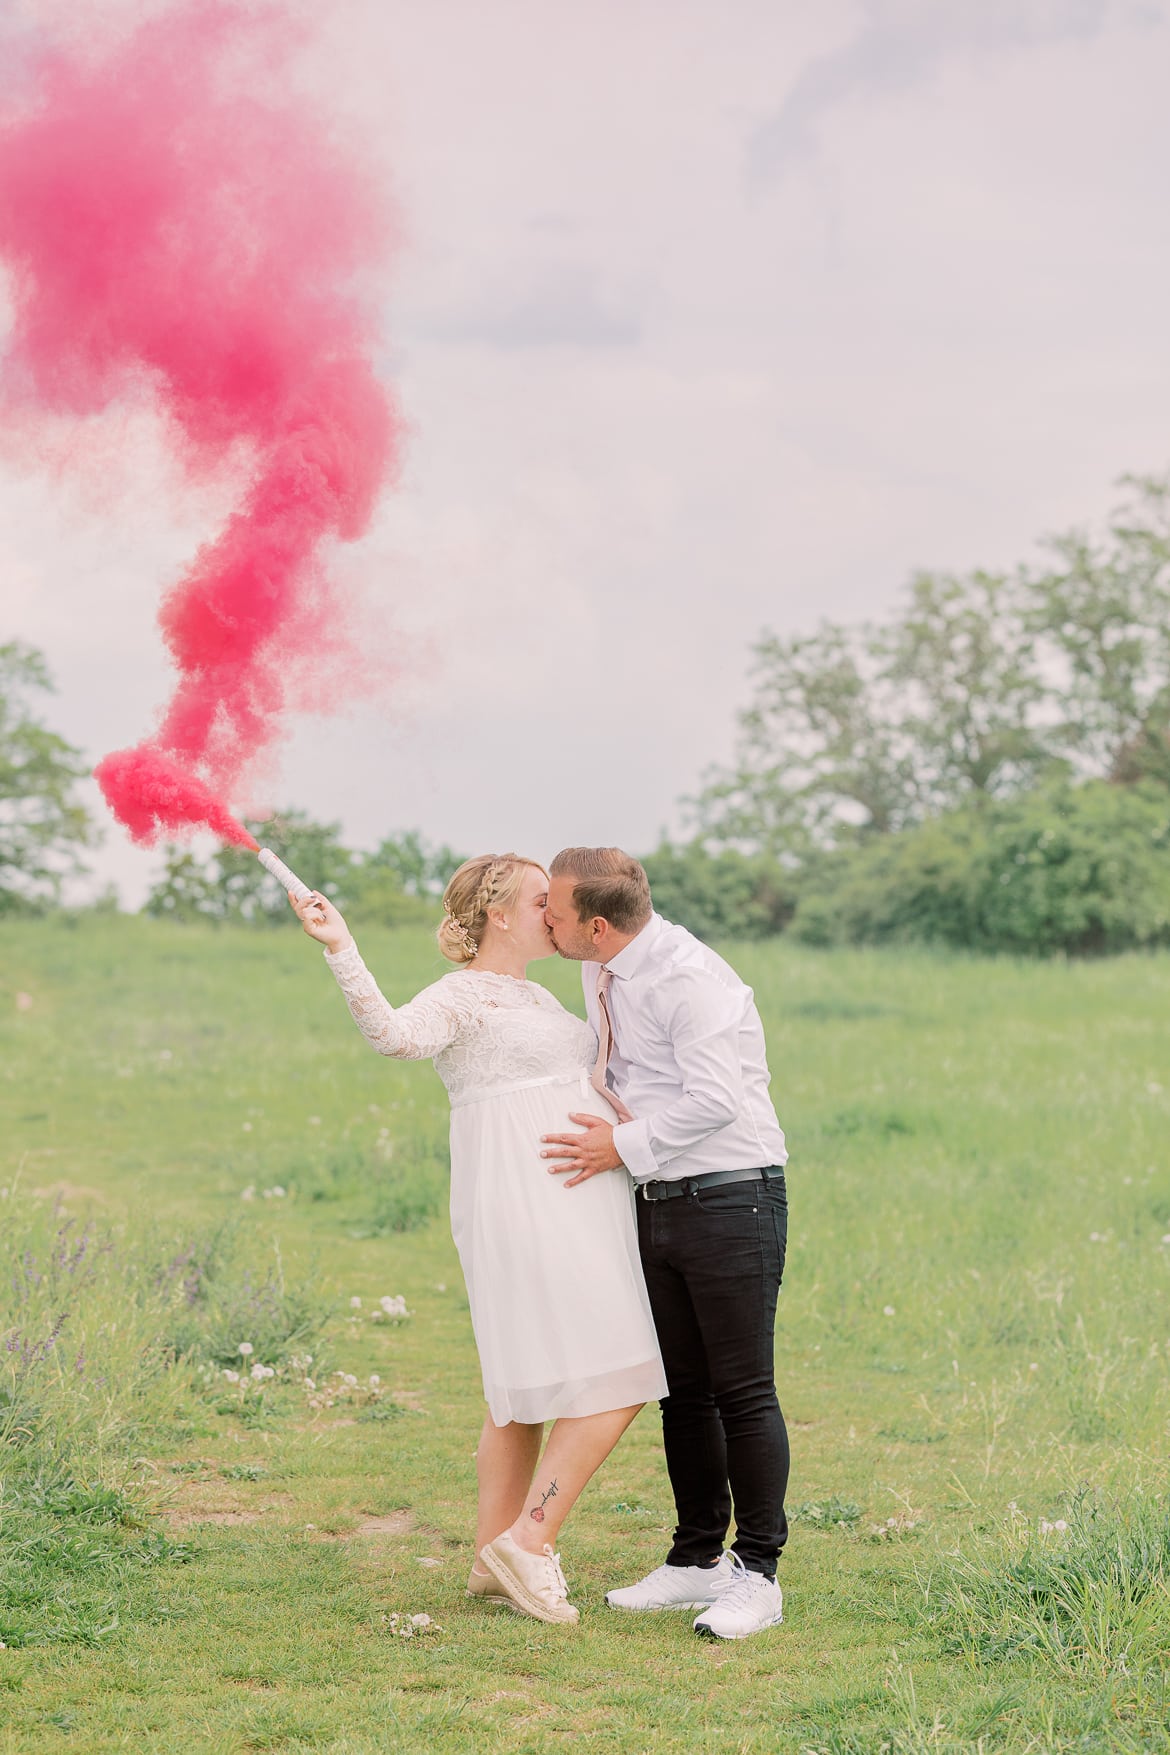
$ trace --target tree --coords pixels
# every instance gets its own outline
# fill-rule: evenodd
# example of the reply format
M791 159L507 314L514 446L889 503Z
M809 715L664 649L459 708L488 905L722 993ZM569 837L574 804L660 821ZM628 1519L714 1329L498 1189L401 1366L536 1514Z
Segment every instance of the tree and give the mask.
M800 860L813 847L860 834L885 832L914 817L917 807L917 778L882 667L883 650L872 628L853 629L825 622L815 635L782 637L766 632L754 647L755 697L740 717L740 740L736 770L712 776L696 803L699 826L707 838Z
M1026 589L1018 579L977 571L967 577L920 573L911 581L902 613L877 643L884 659L883 678L897 692L898 743L912 753L919 806L930 811L954 808L966 799L1012 794L1027 788L1038 774L1055 763L1050 715L1044 713L1052 691L1040 672Z
M75 784L90 771L76 748L43 725L30 706L29 696L53 690L43 655L30 646L15 642L0 646L0 913L57 901L65 878L84 872L79 850L96 844L98 834L88 813L72 796Z
M1064 707L1061 737L1082 769L1127 784L1150 776L1170 785L1170 478L1125 477L1129 498L1113 512L1103 540L1076 530L1049 540L1056 564L1030 577L1032 627L1063 669L1060 689Z
M300 811L290 809L262 822L251 820L246 824L259 841L272 841L282 858L304 881L367 924L394 925L424 923L438 918L435 900L462 859L446 846L433 848L415 831L385 839L373 855L361 855L341 845L339 823L319 824ZM164 873L144 904L148 913L183 921L204 920L262 925L280 924L288 916L286 894L249 851L225 847L202 861L188 849L173 844L167 848Z
M700 831L713 841L805 861L813 851L896 831L973 797L1003 795L1021 790L1055 761L1048 687L1036 656L1029 594L1019 581L978 571L966 577L921 573L912 580L899 614L885 627L824 624L812 636L765 634L754 648L755 699L741 716L736 770L712 776L697 802Z
M282 923L289 913L286 894L249 850L223 846L202 863L188 848L173 844L166 847L164 873L147 898L146 913L186 921L201 919L266 925ZM262 822L249 821L247 826L258 839L274 841L284 861L313 888L320 890L343 909L351 902L355 856L339 842L340 824L318 824L300 810L288 810Z

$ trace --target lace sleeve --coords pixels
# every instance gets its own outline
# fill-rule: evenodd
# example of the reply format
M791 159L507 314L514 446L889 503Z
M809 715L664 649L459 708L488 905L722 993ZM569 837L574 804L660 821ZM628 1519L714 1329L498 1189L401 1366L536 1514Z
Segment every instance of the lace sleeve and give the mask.
M425 989L407 1004L395 1009L387 1002L353 943L337 953L325 952L325 959L345 997L351 1016L370 1045L382 1055L405 1059L428 1059L456 1041L463 1033L473 1014L467 1002L474 997L455 988L446 978Z

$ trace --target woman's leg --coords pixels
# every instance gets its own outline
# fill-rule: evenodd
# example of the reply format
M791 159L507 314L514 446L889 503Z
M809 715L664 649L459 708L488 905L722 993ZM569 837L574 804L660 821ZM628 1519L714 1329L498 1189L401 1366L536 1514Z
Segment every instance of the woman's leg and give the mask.
M476 1553L515 1521L525 1506L532 1483L544 1428L541 1424L531 1425L514 1422L498 1428L488 1415L485 1419L476 1455L477 1474L479 1490ZM475 1570L483 1571L477 1559Z
M530 1473L524 1497L509 1531L516 1543L528 1552L539 1554L546 1543L555 1547L558 1531L587 1483L618 1442L643 1405L637 1405L584 1417L559 1419L553 1427L534 1480ZM502 1522L493 1535L508 1527Z

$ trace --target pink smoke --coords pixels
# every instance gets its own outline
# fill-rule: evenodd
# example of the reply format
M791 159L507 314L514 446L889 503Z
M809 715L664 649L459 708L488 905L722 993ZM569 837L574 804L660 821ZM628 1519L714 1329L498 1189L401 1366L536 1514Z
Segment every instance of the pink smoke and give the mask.
M118 399L154 398L187 470L196 477L231 464L244 476L238 509L164 598L159 621L179 679L152 737L101 762L96 773L114 813L138 842L200 823L247 845L252 840L222 802L243 784L250 764L275 738L296 691L321 677L347 647L344 609L321 561L325 542L360 537L393 467L401 424L371 365L377 325L355 290L355 277L383 261L389 238L384 207L302 100L264 95L291 28L279 5L257 14L229 0L195 0L144 26L97 65L58 50L44 54L35 70L35 101L0 122L0 255L13 271L15 322L3 363L2 410L11 426L49 413L85 419Z

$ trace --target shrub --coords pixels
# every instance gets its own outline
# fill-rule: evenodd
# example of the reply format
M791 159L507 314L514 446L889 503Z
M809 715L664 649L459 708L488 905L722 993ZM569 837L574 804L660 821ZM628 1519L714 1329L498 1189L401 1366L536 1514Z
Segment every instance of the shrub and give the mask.
M662 914L707 941L719 938L752 938L775 935L785 928L797 904L794 877L766 854L747 855L730 848L712 854L698 841L679 847L664 842L643 862L651 883L655 907Z
M805 879L792 927L795 937L812 944L922 941L988 952L1082 955L1170 945L1170 792L1154 783L1128 788L1093 782L1049 787L1013 800L968 808L825 858Z

